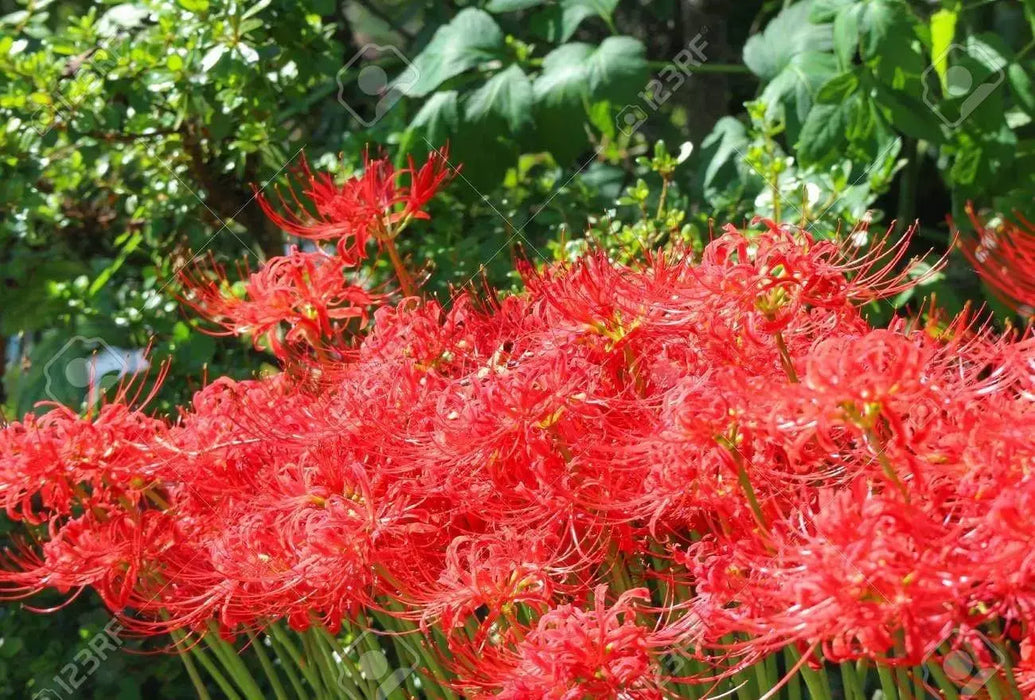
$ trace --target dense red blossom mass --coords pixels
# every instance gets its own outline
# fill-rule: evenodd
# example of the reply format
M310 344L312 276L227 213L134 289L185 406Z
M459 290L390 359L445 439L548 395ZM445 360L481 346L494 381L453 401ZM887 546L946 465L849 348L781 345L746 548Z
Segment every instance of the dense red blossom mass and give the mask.
M90 587L140 632L202 631L215 620L227 636L285 618L298 629L317 623L333 630L368 609L438 631L448 643L442 659L465 695L511 698L657 698L670 696L668 682L709 683L723 672L715 659L754 661L791 645L832 662L864 658L917 665L942 641L1011 629L1024 654L1016 676L1031 688L1032 609L1035 604L1035 342L1029 335L1000 337L965 316L947 324L895 321L887 328L871 328L859 306L905 288L904 242L880 241L866 252L768 222L752 232L729 227L698 256L677 247L626 267L596 251L573 263L523 269L526 292L490 302L462 293L448 309L431 299L395 302L342 276L363 253L365 206L387 227L419 212L443 177L435 157L423 169L410 165L414 186L397 194L385 165L340 190L324 176L306 176L317 214L277 218L291 232L335 245L334 252L290 253L248 279L246 300L223 298L219 282L196 285L190 299L230 331L265 337L269 348L296 346L282 374L248 381L216 380L175 421L158 420L119 400L86 417L57 407L0 431L0 500L10 517L36 526L23 547L8 552L0 580L10 596ZM342 334L339 323L369 314L366 330ZM673 656L694 662L674 671Z
M1017 222L1007 219L991 218L983 220L972 206L968 205L967 211L975 232L961 238L961 248L967 258L996 295L1015 310L1028 318L1035 314L1035 224L1016 214Z

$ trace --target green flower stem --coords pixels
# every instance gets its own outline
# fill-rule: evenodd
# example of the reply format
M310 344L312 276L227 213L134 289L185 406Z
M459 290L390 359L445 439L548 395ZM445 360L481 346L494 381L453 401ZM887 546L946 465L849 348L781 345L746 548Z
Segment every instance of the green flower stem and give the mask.
M959 700L959 694L957 689L946 676L942 667L937 661L932 660L927 662L926 666L930 676L944 696L945 700Z
M878 663L876 666L881 687L885 700L899 700L898 690L891 671L887 666Z
M288 679L296 695L299 700L304 700L307 696L301 680L296 671L296 665L290 654L276 639L267 628L267 634L274 652L280 662L281 667Z
M191 648L184 643L184 633L180 630L173 630L172 635L175 645L179 651L179 654L194 688L198 695L198 700L211 700L206 687L198 672L191 654Z
M288 700L288 697L279 677L264 648L262 639L253 633L248 632L248 637L254 650L260 665L269 681L277 700Z
M199 644L192 646L190 653L195 655L197 659L227 698L227 700L240 700L240 696L234 689L233 685L220 670L205 651L204 651Z
M423 669L426 675L437 681L442 681L437 689L446 700L457 700L457 696L444 684L449 683L449 675L441 665L434 652L423 643L424 639L414 622L383 613L375 613L375 616L387 630L413 635L417 640L416 644L410 645L419 655L424 664ZM430 693L433 688L424 688L425 693ZM401 651L400 645L396 645L397 651Z
M337 639L322 627L315 627L310 630L313 635L312 639L313 645L317 650L317 656L322 662L323 666L330 666L330 675L328 679L332 684L338 685L339 673L335 667L333 654L337 654L341 659L341 664L347 667L348 672L340 671L340 679L350 685L356 694L371 697L375 697L377 679L370 679L364 678L361 667L351 659L344 649L338 643ZM325 669L325 677L329 670Z
M222 664L244 695L248 700L264 700L263 694L235 649L219 637L217 632L213 629L204 636L204 640L215 656Z
M319 678L324 697L331 699L340 694L336 689L340 689L333 659L320 643L318 636L314 634L312 628L299 635L302 642L304 652L308 661L312 663L316 674ZM370 697L369 693L363 693L362 697ZM360 688L367 690L365 684ZM340 678L345 679L344 673Z
M315 693L320 697L322 687L310 661L301 655L279 623L273 623L269 628L271 638L283 648L296 667L300 670ZM279 655L283 663L285 656Z

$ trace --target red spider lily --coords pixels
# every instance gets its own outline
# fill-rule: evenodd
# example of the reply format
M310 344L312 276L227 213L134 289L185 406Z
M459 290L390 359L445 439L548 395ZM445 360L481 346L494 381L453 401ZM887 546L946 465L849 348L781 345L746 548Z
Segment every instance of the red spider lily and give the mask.
M727 229L699 258L678 247L623 266L597 251L569 264L522 269L526 291L497 301L461 294L452 306L411 298L395 304L352 283L345 273L357 256L293 251L250 276L237 297L219 268L213 279L193 273L186 300L231 332L246 332L279 353L286 371L252 381L215 380L173 421L149 418L120 400L85 418L59 408L12 424L0 433L0 501L15 518L47 525L6 555L0 582L11 596L91 586L136 632L235 635L286 621L297 630L372 626L394 645L407 630L426 641L422 687L509 698L656 698L677 696L689 685L718 694L744 682L741 671L781 651L805 656L783 668L859 659L891 666L915 666L956 640L1008 629L1030 634L1035 598L1035 442L1035 335L996 335L968 313L953 320L871 327L858 307L911 285L905 243L883 238L857 257L854 247L768 224L759 233ZM321 213L290 219L313 237L358 235L330 227L343 193L378 208L392 227L418 215L445 174L440 165L408 166L413 183L402 199L384 162L347 187L312 175ZM1026 689L1033 683L1027 658L1017 678ZM691 661L690 671L665 670L673 658Z
M497 653L496 666L483 684L495 691L487 696L513 700L544 698L572 700L585 697L604 698L634 698L646 700L660 700L664 695L659 686L661 671L652 655L651 644L652 631L636 624L635 602L649 598L646 589L634 589L621 594L611 606L606 605L606 586L598 586L594 592L594 607L588 611L571 605L561 605L540 617L536 626L522 637L510 654Z
M975 235L960 236L960 248L986 284L1009 306L1025 316L1030 316L1035 308L1035 226L1018 214L1019 223L1003 219L993 224L991 219L983 222L972 205L967 204L967 213L975 230Z
M271 259L258 271L248 275L242 296L237 296L221 265L211 262L211 273L183 272L181 278L187 288L183 301L200 314L225 328L225 333L251 336L257 348L262 342L278 357L284 360L289 346L300 344L316 347L326 344L340 345L351 320L361 329L367 320L369 308L378 302L379 296L348 280L339 258L318 252L305 253L292 249L289 255Z
M437 191L452 175L448 162L448 147L431 152L426 162L418 169L410 157L408 167L397 170L386 155L373 160L366 154L362 172L337 185L329 173L313 174L303 154L296 176L299 181L300 196L293 186L288 188L287 198L277 187L278 206L274 206L264 194L258 193L257 199L264 212L278 226L294 236L315 241L336 241L339 255L345 265L354 266L367 257L366 243L372 238L385 245L412 218L428 218L424 208Z

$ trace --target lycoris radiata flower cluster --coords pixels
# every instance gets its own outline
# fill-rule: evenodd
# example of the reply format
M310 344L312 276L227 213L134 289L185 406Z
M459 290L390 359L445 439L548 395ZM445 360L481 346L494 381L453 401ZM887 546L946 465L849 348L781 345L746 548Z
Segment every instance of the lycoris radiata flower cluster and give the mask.
M1009 657L1009 669L990 651L974 657L995 670L985 686L1003 697L1031 697L1035 689L1035 404L1035 345L1028 334L998 335L971 316L870 326L861 307L911 287L906 238L880 238L863 249L764 220L745 232L729 226L699 253L677 245L625 266L596 251L570 264L523 265L524 292L498 299L463 291L448 305L420 294L395 241L451 173L443 153L396 171L383 157L343 184L304 168L290 192L261 201L286 231L316 244L269 261L234 294L223 270L208 264L185 274L184 301L228 333L245 334L282 361L283 372L248 381L214 380L174 419L154 418L128 386L88 415L49 405L0 431L0 503L30 534L7 552L0 580L10 596L92 589L136 633L238 639L284 620L295 630L371 629L422 647L420 692L428 697L579 698L702 697L736 685L740 698L768 696L837 668L855 674L877 668L903 698L939 680L942 659L981 640ZM375 252L388 255L400 285L370 289L358 269Z

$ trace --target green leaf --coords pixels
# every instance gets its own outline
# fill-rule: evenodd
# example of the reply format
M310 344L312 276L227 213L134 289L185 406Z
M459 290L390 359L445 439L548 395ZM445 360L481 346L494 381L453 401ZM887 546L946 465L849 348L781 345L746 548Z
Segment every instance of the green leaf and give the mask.
M492 0L485 5L485 10L495 13L503 13L523 10L545 4L546 0Z
M586 18L598 16L612 28L612 16L617 4L616 0L560 0L560 2L544 8L531 19L530 30L535 34L541 36L551 43L560 43L567 42Z
M103 32L108 29L131 28L140 25L150 14L149 10L130 3L125 3L114 6L104 13L98 22L99 29Z
M949 173L951 181L957 185L970 185L977 179L977 174L980 168L983 155L983 150L979 144L970 142L957 153Z
M913 33L913 23L908 6L899 0L867 0L860 8L859 24L862 54L867 59L880 56L885 45L889 42L909 42Z
M852 65L859 48L859 14L857 5L852 5L845 8L837 14L834 20L832 33L834 51L842 68L847 68Z
M845 8L854 4L854 0L814 0L811 4L809 16L809 20L814 23L829 23Z
M837 73L836 59L830 53L805 52L796 55L780 74L766 86L761 96L762 100L769 106L771 117L775 117L773 110L783 109L788 138L793 142L797 139L798 131L811 109L820 87Z
M270 5L272 0L256 0L258 1L242 14L242 19L247 19L259 13L268 6Z
M415 80L399 87L405 95L420 97L429 94L445 81L485 62L501 56L504 49L504 35L490 14L478 8L467 8L455 16L452 21L438 29L429 43L413 61L412 67L417 76Z
M933 111L927 104L908 95L901 93L881 84L876 84L876 93L877 103L890 113L890 121L894 128L906 135L933 143L941 143L944 139L944 135L941 129L937 118Z
M589 58L588 65L589 88L591 97L600 98L615 99L632 96L642 89L647 75L647 65L644 46L639 40L626 36L616 36L605 39Z
M1035 86L1031 78L1021 65L1014 63L1009 66L1007 70L1007 77L1015 100L1019 106L1023 108L1026 113L1035 115Z
M932 14L930 21L932 64L941 82L943 90L947 89L946 75L948 67L948 61L950 48L954 40L957 18L957 12L946 9L942 9Z
M646 78L647 68L644 45L637 40L626 36L608 37L597 47L578 42L561 45L545 57L542 72L533 85L536 102L551 107L563 106L580 108L584 100L592 101L607 99L617 103L632 96L641 89Z
M745 44L743 51L743 61L754 74L767 81L772 80L791 64L795 57L806 52L825 52L832 48L832 28L830 24L815 24L809 21L810 3L802 2L791 5L779 13L765 28L761 33L751 36Z
M209 72L220 60L228 52L228 47L223 44L217 44L208 50L203 57L201 62L201 66L204 72Z
M465 119L469 121L483 121L495 117L502 119L514 134L520 131L530 122L533 99L532 83L518 65L514 64L498 73L468 97L465 112Z
M190 12L197 14L203 13L208 10L209 6L208 0L177 0L177 2L181 7Z
M543 60L542 71L532 85L536 102L550 107L561 106L575 107L579 105L587 89L587 63L594 50L591 45L583 43L569 43L558 47L549 53Z
M749 146L750 140L744 124L735 118L727 116L720 119L701 145L701 154L702 170L700 177L703 188L707 189L720 182L733 177L737 171L737 163L743 162L743 155ZM727 177L721 178L724 173Z
M834 104L817 104L810 111L801 129L797 146L799 158L804 165L819 162L846 143L851 118L858 98L852 100L844 100Z
M1013 53L1000 36L990 33L983 33L978 35L968 37L966 43L967 56L978 63L990 74L1001 73L1013 59Z
M427 99L422 107L410 123L410 128L419 130L427 140L431 142L432 147L438 147L446 143L453 134L457 131L459 123L458 92L451 90L437 92ZM422 149L427 144L419 144Z
M852 70L835 76L822 85L816 95L815 101L820 104L836 104L845 100L859 89L860 82L857 75Z
M614 139L616 135L615 125L616 127L615 117L611 103L606 100L602 100L593 104L588 110L587 115L591 124L601 133L610 140Z

